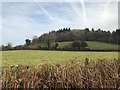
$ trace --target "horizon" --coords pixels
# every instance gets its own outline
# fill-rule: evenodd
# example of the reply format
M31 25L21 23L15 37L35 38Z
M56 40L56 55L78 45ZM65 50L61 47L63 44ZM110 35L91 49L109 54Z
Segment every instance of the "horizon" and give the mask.
M37 36L39 36L50 31L55 30L66 27L70 27L72 29L79 29L90 28L88 29L94 28L95 30L99 28L105 31L115 31L118 27L118 9L117 2L105 2L107 3L100 2L94 3L96 2L39 2L35 1L37 2L13 2L6 2L2 3L2 16L0 16L1 19L2 17L3 34L2 32L3 39L2 44L6 44L9 42L10 42L14 45L18 45L23 44L26 42L24 41L26 38L30 38L29 39L36 35Z

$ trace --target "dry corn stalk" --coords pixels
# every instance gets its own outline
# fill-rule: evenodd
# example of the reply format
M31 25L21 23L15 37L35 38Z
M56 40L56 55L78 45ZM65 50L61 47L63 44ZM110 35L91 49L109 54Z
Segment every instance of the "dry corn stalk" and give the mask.
M80 62L76 61L73 61L67 65L55 64L57 65L45 64L41 64L34 66L22 66L22 65L3 67L2 74L2 87L5 88L15 88L13 89L22 88L41 88L39 89L46 88L119 88L120 86L120 65L117 60L107 60L105 59L99 60L96 62L90 62L88 58L86 58L85 61L85 65L81 65Z

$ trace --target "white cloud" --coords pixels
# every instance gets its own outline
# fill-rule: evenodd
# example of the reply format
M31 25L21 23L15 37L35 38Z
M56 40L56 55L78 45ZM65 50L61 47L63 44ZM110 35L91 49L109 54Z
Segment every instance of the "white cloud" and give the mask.
M38 35L38 36L43 33L56 29L62 28L64 27L79 28L83 28L87 27L92 28L99 28L107 30L115 30L117 27L117 19L118 21L117 14L117 3L83 3L82 1L82 6L80 2L78 3L47 3L39 3L34 2L32 3L2 3L4 4L3 13L3 37L3 43L11 42L14 44L22 44L24 43L24 39L33 37L34 35Z
M118 10L117 3L110 3L106 5L105 3L105 7L100 7L92 6L94 7L90 6L93 8L89 8L88 12L89 22L91 24L91 28L92 27L98 28L96 27L101 28L107 30L111 30L111 31L116 29L118 24L117 21L118 23L118 13L117 8Z

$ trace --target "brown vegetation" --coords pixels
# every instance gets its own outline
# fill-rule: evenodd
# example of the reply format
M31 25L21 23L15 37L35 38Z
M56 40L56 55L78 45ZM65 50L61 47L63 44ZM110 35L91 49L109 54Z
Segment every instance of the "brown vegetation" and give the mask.
M116 88L120 87L119 84L119 77L120 75L118 71L119 71L120 64L119 64L118 60L108 60L102 59L104 60L99 60L96 62L89 62L89 59L86 58L85 63L84 65L81 65L80 62L76 61L72 61L66 65L56 64L57 65L47 64L32 66L24 66L20 65L5 67L5 66L3 67L2 76L2 87L5 88Z

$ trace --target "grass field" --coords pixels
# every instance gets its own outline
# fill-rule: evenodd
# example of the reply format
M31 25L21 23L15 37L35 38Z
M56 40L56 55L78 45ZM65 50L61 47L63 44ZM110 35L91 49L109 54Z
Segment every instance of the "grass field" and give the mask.
M105 42L100 42L90 41L92 42L87 41L88 46L92 49L95 50L118 50L118 45L114 44L104 43Z
M67 61L74 60L74 59L76 60L80 60L82 64L84 62L85 58L90 58L90 60L105 59L117 59L118 57L118 52L82 52L66 51L51 51L35 50L17 50L15 51L3 51L2 54L2 65L14 65L18 64L27 65L33 65L41 63L67 63Z
M88 47L92 50L118 50L118 45L116 44L112 44L101 42L91 41L87 41ZM59 47L62 48L66 46L72 46L72 41L68 42L59 42Z

